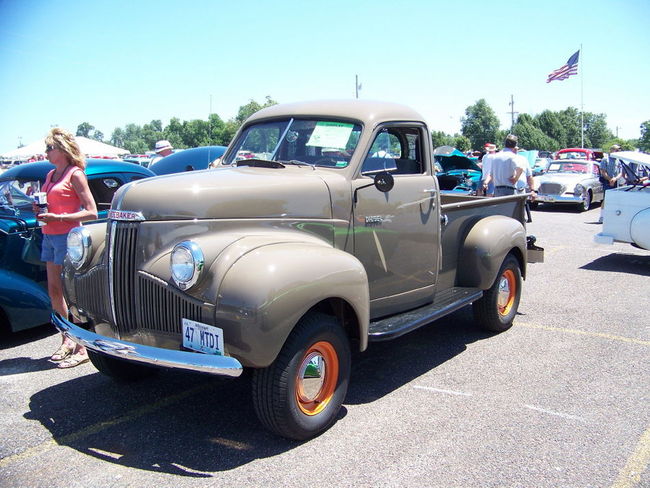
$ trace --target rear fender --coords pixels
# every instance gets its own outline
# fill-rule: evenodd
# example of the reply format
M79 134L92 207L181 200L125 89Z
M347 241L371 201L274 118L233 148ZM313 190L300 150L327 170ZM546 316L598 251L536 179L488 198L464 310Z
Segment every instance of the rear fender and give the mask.
M524 226L513 218L500 215L486 217L480 220L474 225L463 242L459 256L457 279L457 285L465 287L475 287L486 290L493 284L501 265L508 253L512 252L519 261L522 274L525 278L526 266L526 235Z
M279 243L269 243L251 250L237 259L228 269L220 281L216 302L216 325L224 328L224 334L229 347L228 353L238 357L245 366L265 367L272 363L299 319L315 306L334 299L347 303L357 318L351 322L358 324L358 333L361 351L367 347L369 315L369 295L367 277L363 265L352 255L323 244L304 242L283 242Z

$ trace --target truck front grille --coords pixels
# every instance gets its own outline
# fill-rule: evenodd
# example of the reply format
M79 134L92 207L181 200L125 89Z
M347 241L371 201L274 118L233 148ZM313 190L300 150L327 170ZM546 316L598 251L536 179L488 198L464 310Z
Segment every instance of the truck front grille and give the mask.
M109 263L109 273L111 281L111 292L114 310L114 316L117 328L121 332L131 331L137 328L136 307L135 301L136 295L136 251L139 222L113 222L111 227Z
M138 248L138 233L140 222L113 222L110 229L109 277L114 319L113 325L119 333L132 333L138 330L145 330L168 333L180 333L182 328L181 323L182 318L205 322L209 319L201 301L193 299L164 281L137 270L137 263L142 260ZM105 291L101 296L106 296Z

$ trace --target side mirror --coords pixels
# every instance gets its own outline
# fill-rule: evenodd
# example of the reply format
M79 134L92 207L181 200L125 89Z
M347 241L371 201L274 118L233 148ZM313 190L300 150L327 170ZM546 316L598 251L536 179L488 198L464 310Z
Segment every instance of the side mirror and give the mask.
M393 176L388 171L377 173L374 177L374 186L381 192L385 193L391 190L394 186L394 180Z

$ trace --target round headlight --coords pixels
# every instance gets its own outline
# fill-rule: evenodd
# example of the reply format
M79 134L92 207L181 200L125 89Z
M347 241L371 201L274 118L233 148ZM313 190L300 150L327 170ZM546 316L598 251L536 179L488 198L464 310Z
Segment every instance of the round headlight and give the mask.
M171 254L170 265L172 279L181 290L186 290L196 283L204 266L204 259L203 254L199 246L195 243L191 241L183 241L175 246Z
M89 251L92 243L89 231L83 227L75 227L67 234L67 255L71 264L73 265L75 269L80 269L87 261L90 255Z
M579 196L585 193L585 187L580 184L577 184L574 189L574 195Z

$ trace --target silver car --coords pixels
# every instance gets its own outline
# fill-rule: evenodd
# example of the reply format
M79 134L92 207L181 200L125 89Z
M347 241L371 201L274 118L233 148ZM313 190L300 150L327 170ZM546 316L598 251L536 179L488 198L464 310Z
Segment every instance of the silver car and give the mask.
M535 177L535 188L537 192L532 206L541 203L566 204L576 204L582 212L589 209L592 203L602 201L604 197L604 190L599 178L600 168L598 162L581 160L552 160L548 166L546 172L542 175Z

